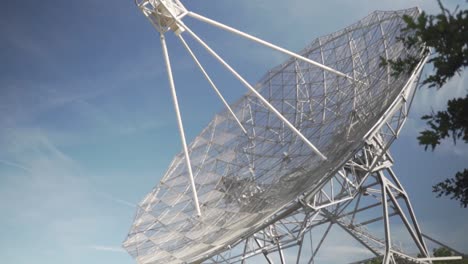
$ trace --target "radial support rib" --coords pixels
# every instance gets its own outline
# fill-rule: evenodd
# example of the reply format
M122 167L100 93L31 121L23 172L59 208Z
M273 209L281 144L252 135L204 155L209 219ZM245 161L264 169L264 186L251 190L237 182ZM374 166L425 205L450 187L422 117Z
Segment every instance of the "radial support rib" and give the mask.
M184 46L191 56L194 61L197 65L204 76L218 96L228 110L231 114L243 132L243 133L247 135L247 131L241 123L221 93L217 88L216 86L199 61L196 56L190 48L183 37L179 33L178 37Z
M328 159L293 125L272 105L251 85L240 75L213 50L200 38L189 28L183 23L179 22L184 29L198 42L215 58L226 68L247 88L271 111L282 121L299 137L318 155L324 160Z
M278 46L263 40L251 35L213 20L193 12L188 12L187 15L193 18L206 23L212 25L241 36L248 39L268 47L293 57L311 64L342 77L349 79L353 81L357 81L350 76L346 74L329 67L298 54Z
M185 135L181 116L174 82L172 72L170 61L169 57L166 43L164 35L160 33L161 44L166 65L169 83L173 99L173 102L177 118L179 130L184 152L185 156L186 164L189 174L190 181L193 195L194 203L198 216L201 216L201 211L199 205L198 197L195 184L188 150Z
M385 251L384 258L382 264L388 264L390 263L392 244L391 239L390 226L389 217L387 195L386 179L384 178L383 174L379 174L379 178L381 185L381 193L382 207L384 219L385 242Z

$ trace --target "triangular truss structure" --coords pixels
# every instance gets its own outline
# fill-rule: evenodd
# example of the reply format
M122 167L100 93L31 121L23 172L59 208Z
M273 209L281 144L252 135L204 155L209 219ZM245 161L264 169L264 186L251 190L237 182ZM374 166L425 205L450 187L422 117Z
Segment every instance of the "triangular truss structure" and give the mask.
M304 263L303 253L311 254L307 261L311 264L323 241L306 251L303 241L306 234L323 225L339 226L375 255L384 255L384 263L394 262L398 257L426 263L429 255L406 193L390 168L393 161L388 153L388 148L398 134L406 118L416 85L427 56L424 47L405 48L399 39L414 33L404 30L403 15L415 17L420 13L417 8L388 12L375 12L347 28L317 39L298 54L223 24L187 10L179 0L136 0L138 7L159 32L183 149L175 158L158 186L140 203L134 223L124 244L125 249L142 264L157 263L237 263L245 263L250 257L262 254L269 263L272 252L279 252L282 264L286 261L282 254L284 247L298 247L297 263ZM224 112L219 113L191 144L186 143L165 34L173 31L226 108ZM271 70L254 86L248 82L188 26L184 23L186 16L240 36L290 56L289 60ZM233 104L229 105L185 39L183 35L189 35L247 88L248 93ZM392 244L389 217L394 215L400 216L423 259L409 256ZM381 66L382 59L401 59L409 56L421 59L413 71L394 76L389 66ZM366 224L380 220L385 222L385 238L378 238L365 229ZM359 213L378 206L382 207L381 216L360 223L355 216ZM363 197L375 197L374 205L363 205Z

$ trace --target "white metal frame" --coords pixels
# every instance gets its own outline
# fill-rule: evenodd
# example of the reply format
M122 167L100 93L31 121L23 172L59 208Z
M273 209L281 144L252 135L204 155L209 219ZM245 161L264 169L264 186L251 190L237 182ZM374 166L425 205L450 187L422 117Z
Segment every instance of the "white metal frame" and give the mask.
M386 114L387 118L382 120L381 125L374 128L371 140L329 180L324 183L319 191L305 196L301 199L290 204L274 217L271 224L266 226L258 232L230 246L225 251L206 259L203 263L246 263L255 256L263 256L267 263L289 263L284 258L284 249L295 251L296 259L290 263L315 263L315 259L332 228L336 227L344 231L377 257L382 257L382 264L397 264L399 259L403 259L417 263L431 263L436 260L460 260L461 256L451 257L431 257L426 245L424 238L433 239L422 233L418 223L408 195L392 169L394 161L388 151L391 144L398 136L403 125L408 116L408 112L418 81L418 77L426 60L422 60L415 73L409 80L402 97L397 99ZM390 217L399 217L403 223L416 248L423 257L418 257L411 256L393 242L390 221ZM372 233L366 226L383 221L384 238ZM303 242L321 226L325 226L325 231L321 233L317 244ZM381 214L358 221L356 216L379 207L383 210ZM362 205L365 199L373 201ZM366 263L366 261L360 261L354 263Z
M285 207L267 221L261 230L230 245L209 256L204 256L204 263L246 263L251 257L262 255L267 263L273 263L272 254L276 252L281 263L287 263L283 251L290 248L297 248L297 258L295 263L314 263L314 259L332 227L337 226L345 231L376 256L383 256L383 264L396 263L398 258L408 259L417 263L429 263L437 258L431 258L416 218L408 195L392 170L393 161L387 149L397 136L406 119L418 77L425 61L422 61L415 72L409 79L402 96L396 99L388 110L364 138L367 142L332 178L322 181L320 190L307 194ZM160 33L161 44L183 149L197 215L201 217L201 212L181 115L165 37L166 32L173 31L208 82L246 136L249 134L212 80L209 75L183 37L183 32L187 33L201 45L307 145L313 152L323 160L328 158L315 146L266 99L233 68L182 21L183 17L188 16L212 26L219 28L283 53L322 69L353 82L357 82L361 85L370 85L356 79L356 72L350 76L330 67L317 62L246 33L187 10L178 0L135 0L136 4ZM392 243L390 218L394 216L399 216L423 258L411 257L400 248ZM311 247L309 251L304 249L306 235L323 225L328 225L317 245ZM363 222L356 222L356 214L379 206L383 207L381 215ZM365 226L383 220L385 231L385 238L379 238L369 232ZM369 198L376 200L372 205L361 206L361 200ZM312 254L306 259L302 258L305 251ZM437 260L459 259L457 256ZM326 108L326 98L322 108Z
M345 166L316 193L307 200L305 198L292 204L277 214L275 222L252 235L229 247L224 251L207 259L202 263L248 263L251 258L258 256L263 256L266 263L311 263L315 263L315 259L332 228L337 228L344 231L377 257L381 255L384 264L398 263L398 259L403 259L417 263L429 263L436 260L456 260L462 257L431 257L424 240L425 236L421 231L407 193L392 170L393 160L388 151L382 152L382 146L389 142L382 142L381 136L377 136L373 141L356 154L354 158L347 162ZM392 237L390 217L399 217L402 221L415 246L423 257L412 257L396 244L392 243ZM372 233L366 226L379 222L383 222L385 233L384 238ZM325 227L325 231L321 233L316 244L304 242L320 227ZM383 210L381 215L370 215L366 220L358 219L357 214L363 214L379 207ZM296 259L287 261L284 257L284 250L295 253Z
M185 24L181 20L184 16L188 15L198 20L248 39L306 62L339 76L347 78L351 81L355 81L353 78L343 73L293 52L228 26L195 13L187 11L183 5L177 0L135 0L136 4L145 16L149 19L152 24L160 33L161 44L170 86L182 144L185 156L186 164L188 169L195 207L198 215L201 215L200 207L189 155L180 111L167 47L164 34L172 29L177 36L205 77L232 115L244 133L249 136L246 130L227 103L222 95L182 36L182 32L186 31L247 88L251 92L273 113L316 153L321 159L325 160L328 158L315 146L285 117L247 81L219 55Z

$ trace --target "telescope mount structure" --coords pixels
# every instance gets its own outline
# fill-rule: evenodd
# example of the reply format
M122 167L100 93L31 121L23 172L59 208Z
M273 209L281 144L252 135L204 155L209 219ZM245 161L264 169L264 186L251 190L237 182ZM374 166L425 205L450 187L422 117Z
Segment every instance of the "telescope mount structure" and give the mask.
M428 55L424 46L406 49L399 39L413 32L405 31L403 16L415 17L421 12L416 8L398 11L376 12L344 29L317 39L302 51L296 53L193 12L187 10L179 0L135 0L138 7L159 33L183 149L175 158L158 186L143 199L138 208L134 223L123 247L141 264L164 263L267 263L315 263L325 240L333 229L340 229L375 257L382 257L382 263L398 263L402 259L416 263L429 263L437 258L431 258L407 193L392 169L394 161L389 152L390 145L398 136L406 120L420 75ZM191 144L187 145L165 34L174 33L225 107ZM185 23L187 17L229 32L290 56L287 61L271 70L254 86L247 81ZM191 37L247 88L248 93L235 103L229 105L184 38L185 34ZM381 66L381 59L397 59L415 55L419 60L411 72L396 76L392 74L390 66ZM392 219L397 219L403 225L411 243L412 254L393 240ZM382 228L377 231L372 225L381 224Z

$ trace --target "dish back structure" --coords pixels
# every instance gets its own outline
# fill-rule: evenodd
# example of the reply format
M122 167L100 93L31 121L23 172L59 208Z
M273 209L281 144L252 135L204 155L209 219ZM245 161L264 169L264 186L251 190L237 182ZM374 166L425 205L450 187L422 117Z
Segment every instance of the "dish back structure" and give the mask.
M207 260L239 243L268 226L296 212L304 205L319 204L318 194L338 173L350 174L344 168L369 146L380 145L378 155L374 153L376 161L388 156L386 151L406 119L406 102L410 101L425 58L424 47L405 48L400 39L414 33L406 30L403 16L418 17L419 9L412 9L385 12L376 11L354 24L334 33L318 38L297 54L268 72L247 94L218 114L184 151L176 155L161 181L139 204L135 219L124 245L125 249L140 263L196 263ZM203 45L207 45L180 20L186 15L216 25L213 21L186 10L179 1L146 0L136 3L160 33L171 84L173 83L163 34L171 30L179 37L211 84L211 80L181 36L187 32ZM382 60L404 59L409 56L420 58L421 62L412 72L394 75L388 66L382 66ZM348 192L352 199L365 178L354 175L355 192ZM389 123L397 115L398 126L393 130ZM421 252L428 254L423 241ZM218 56L212 49L206 48L214 57ZM232 28L219 24L224 29L233 32ZM274 113L275 108L283 117ZM383 127L390 139L382 132ZM183 128L180 121L183 142ZM318 62L319 67L310 62Z

